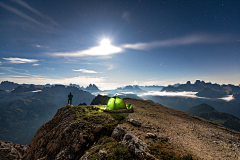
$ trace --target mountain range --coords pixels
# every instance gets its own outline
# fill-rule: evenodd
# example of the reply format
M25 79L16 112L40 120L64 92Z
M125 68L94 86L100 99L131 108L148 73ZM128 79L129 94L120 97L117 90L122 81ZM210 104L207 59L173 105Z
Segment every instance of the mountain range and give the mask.
M214 98L220 98L224 96L238 94L236 93L240 93L240 87L236 86L230 84L226 85L213 84L209 82L210 83L205 83L204 81L196 80L197 81L193 84L189 81L188 80L186 84L182 84L177 87L171 86L164 87L161 91L172 92L178 92L185 91L198 92L197 95L197 96L201 97Z

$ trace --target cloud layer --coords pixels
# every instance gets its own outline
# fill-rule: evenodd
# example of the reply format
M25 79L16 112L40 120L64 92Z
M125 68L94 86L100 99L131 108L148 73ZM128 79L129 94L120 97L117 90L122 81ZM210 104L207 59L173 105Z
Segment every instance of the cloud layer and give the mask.
M82 69L74 70L73 68L73 71L76 71L84 73L100 73L102 72L98 72L91 70Z
M186 36L184 37L171 39L167 40L157 41L145 43L126 44L125 44L121 46L121 47L129 49L142 50L147 50L155 48L167 47L178 46L190 45L195 44L205 44L220 43L226 41L226 39L222 37L216 37L208 35L189 35L191 36Z
M40 60L32 59L19 58L15 58L9 57L11 58L2 58L2 59L9 61L9 63L18 63L16 64L25 63L34 63L39 61Z
M122 52L122 48L110 45L108 46L100 46L92 47L86 50L83 50L75 52L61 52L55 53L52 55L56 56L73 57L77 57L94 56L106 56Z

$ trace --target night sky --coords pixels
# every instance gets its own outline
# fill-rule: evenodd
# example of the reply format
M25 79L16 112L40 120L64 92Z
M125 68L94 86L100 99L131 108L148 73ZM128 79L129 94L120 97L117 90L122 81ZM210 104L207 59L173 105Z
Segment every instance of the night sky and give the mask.
M177 83L185 83L189 80L193 83L197 79L215 83L240 85L240 0L128 0L98 0L94 1L88 0L35 0L0 0L0 81L8 80L19 83L50 84L77 84L85 87L91 83L96 84L101 89L108 89L128 85L165 85Z

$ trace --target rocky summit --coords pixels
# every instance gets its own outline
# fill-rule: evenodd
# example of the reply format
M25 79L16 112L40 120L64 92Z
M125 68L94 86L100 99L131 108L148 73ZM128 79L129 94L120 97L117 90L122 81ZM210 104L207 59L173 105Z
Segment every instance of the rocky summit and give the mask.
M59 109L52 119L40 127L28 146L19 145L8 142L1 141L1 159L37 159L46 160L50 159L67 160L84 160L97 159L101 160L110 159L148 159L152 160L161 159L223 159L236 160L240 158L239 147L240 149L240 136L239 132L232 130L220 125L186 113L168 108L161 105L141 100L126 98L124 103L132 103L134 113L113 113L105 112L101 109L105 105L93 105L67 106Z

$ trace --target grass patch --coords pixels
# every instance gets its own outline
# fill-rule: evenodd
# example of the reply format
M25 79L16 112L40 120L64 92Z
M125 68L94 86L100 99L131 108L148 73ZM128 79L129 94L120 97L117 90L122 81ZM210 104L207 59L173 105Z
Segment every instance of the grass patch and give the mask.
M127 148L124 147L118 144L117 144L113 146L112 149L112 150L109 156L109 159L120 160L128 160L133 158L133 157Z
M98 142L87 151L91 155L87 158L90 160L94 160L98 159L98 153L101 149L105 149L107 152L107 157L104 159L109 160L127 160L132 159L130 160L136 159L128 150L128 149L120 145L118 141L117 141L113 138L112 137L104 136L105 137L101 137Z
M128 118L129 113L109 113L107 114L111 115L111 117L118 121L123 122L124 121L127 116Z
M188 154L187 156L182 156L174 151L173 147L168 142L168 138L164 137L162 137L157 143L153 144L151 144L148 146L149 152L150 153L156 157L156 158L160 159L164 159L168 160L166 159L175 160L193 160L192 155Z
M101 109L106 109L107 107L107 105L94 105L94 107Z

